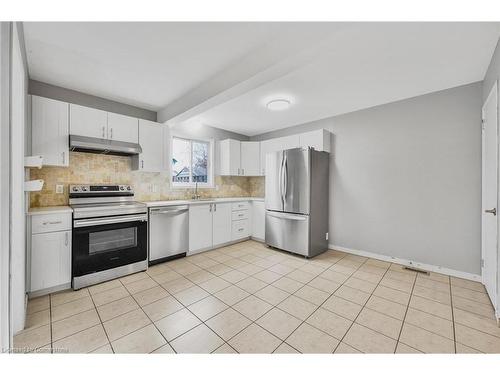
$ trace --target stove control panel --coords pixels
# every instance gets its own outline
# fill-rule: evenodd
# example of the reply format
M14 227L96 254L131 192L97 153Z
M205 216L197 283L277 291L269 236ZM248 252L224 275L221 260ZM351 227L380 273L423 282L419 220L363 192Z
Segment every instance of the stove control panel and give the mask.
M120 193L133 193L133 188L129 185L71 185L69 190L70 194L99 194Z

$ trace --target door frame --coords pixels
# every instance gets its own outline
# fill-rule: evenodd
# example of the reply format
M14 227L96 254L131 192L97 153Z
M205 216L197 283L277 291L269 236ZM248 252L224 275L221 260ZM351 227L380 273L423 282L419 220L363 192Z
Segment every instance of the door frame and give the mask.
M495 104L497 123L496 122L497 138L497 195L496 206L499 211L499 201L500 177L499 171L500 159L500 154L499 149L500 145L499 141L500 137L499 130L499 114L498 109L499 105L498 88L498 80L494 82L494 83L481 109L482 129L482 153L481 157L482 163L481 177L482 183L481 219L481 278L483 285L485 285L484 274L484 267L485 251L484 247L485 241L485 236L483 222L483 218L485 206L484 202L485 190L483 181L485 180L485 158L484 151L485 137L483 129L485 114L485 108L491 99L492 95L497 94L497 99ZM499 243L500 221L496 215L497 225L496 236L497 262L496 285L496 306L494 306L495 314L498 320L500 317L500 312L498 308L499 302L499 280L498 278L500 262Z

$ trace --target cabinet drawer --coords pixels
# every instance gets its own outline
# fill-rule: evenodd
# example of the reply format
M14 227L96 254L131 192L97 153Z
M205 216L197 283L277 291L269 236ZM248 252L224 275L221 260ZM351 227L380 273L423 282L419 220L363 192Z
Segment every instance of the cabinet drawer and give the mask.
M236 202L232 204L232 211L242 210L246 210L249 209L249 203L248 201L244 201L242 202Z
M34 215L31 217L32 223L32 234L51 232L69 230L71 230L72 225L71 221L71 213L58 214Z
M250 236L249 235L249 222L248 218L243 220L237 220L232 222L232 240L236 240Z
M232 220L239 220L248 219L249 217L249 211L247 210L240 210L238 211L233 211L232 214Z

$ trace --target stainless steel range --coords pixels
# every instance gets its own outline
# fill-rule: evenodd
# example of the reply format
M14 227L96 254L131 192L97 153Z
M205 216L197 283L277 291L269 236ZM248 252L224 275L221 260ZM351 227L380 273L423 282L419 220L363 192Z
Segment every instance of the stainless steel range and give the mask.
M148 218L146 204L134 201L134 193L130 185L70 185L69 203L73 209L72 274L72 285L75 290L91 285L147 269L147 222Z

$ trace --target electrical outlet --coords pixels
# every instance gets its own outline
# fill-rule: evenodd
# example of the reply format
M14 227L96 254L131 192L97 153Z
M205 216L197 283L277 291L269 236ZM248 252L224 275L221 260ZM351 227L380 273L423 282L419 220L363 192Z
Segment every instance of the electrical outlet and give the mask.
M63 194L64 192L64 185L60 184L57 184L56 187L56 194Z
M329 232L327 232L326 235L326 239L328 242L329 236Z

